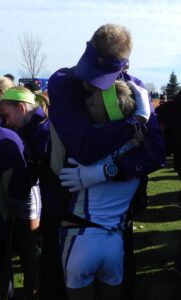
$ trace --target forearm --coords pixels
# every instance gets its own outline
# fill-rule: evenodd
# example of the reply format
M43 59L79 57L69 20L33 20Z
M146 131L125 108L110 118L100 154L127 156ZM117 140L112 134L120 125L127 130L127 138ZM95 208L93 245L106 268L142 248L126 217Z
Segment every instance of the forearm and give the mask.
M143 176L147 175L159 169L164 166L165 160L165 147L159 130L154 131L155 136L153 137L150 136L149 133L145 136L145 141L138 146L132 149L124 156L114 161L118 169L118 173L114 180L126 180L135 177L139 178Z
M165 149L161 133L156 123L153 123L153 128L148 130L145 134L144 139L140 144L132 148L129 148L129 151L117 156L112 162L95 164L88 166L84 166L74 161L69 160L69 163L72 164L77 165L77 167L71 168L64 168L61 170L60 177L63 186L68 187L70 192L76 191L90 187L101 182L110 181L114 181L127 180L133 178L140 178L150 173L155 171L163 166L165 161ZM154 116L152 115L151 119L151 123L154 122Z
M74 125L72 120L72 129L66 129L66 133L61 132L61 140L65 147L68 156L73 157L82 164L89 165L96 162L105 157L119 148L123 145L134 136L135 131L133 125L127 124L124 121L124 124L113 124L113 122L106 125L102 128L97 128L91 127L84 125L76 129L76 126ZM58 129L56 121L53 126Z

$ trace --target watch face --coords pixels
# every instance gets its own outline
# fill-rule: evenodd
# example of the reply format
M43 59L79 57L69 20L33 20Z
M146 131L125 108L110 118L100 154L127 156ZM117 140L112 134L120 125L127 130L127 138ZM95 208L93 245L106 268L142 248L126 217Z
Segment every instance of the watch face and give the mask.
M112 163L113 164L108 164L106 169L108 176L115 176L117 173L117 166L116 165Z

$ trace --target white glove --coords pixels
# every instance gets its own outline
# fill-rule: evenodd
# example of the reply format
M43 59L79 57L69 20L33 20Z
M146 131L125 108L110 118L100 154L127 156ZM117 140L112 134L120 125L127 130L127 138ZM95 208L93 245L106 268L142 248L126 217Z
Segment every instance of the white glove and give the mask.
M136 110L134 114L136 116L140 116L144 118L146 122L147 122L150 116L150 109L149 98L148 91L142 87L141 87L137 85L132 81L128 81L127 83L133 92L135 96L136 108Z
M103 168L103 164L96 164L88 166L85 166L80 164L75 160L72 158L68 158L68 163L76 166L77 167L67 168L63 168L61 169L59 177L61 181L61 185L65 187L70 187L69 190L71 192L79 191L80 190L93 186L98 183L107 181L106 180L106 178L104 174Z

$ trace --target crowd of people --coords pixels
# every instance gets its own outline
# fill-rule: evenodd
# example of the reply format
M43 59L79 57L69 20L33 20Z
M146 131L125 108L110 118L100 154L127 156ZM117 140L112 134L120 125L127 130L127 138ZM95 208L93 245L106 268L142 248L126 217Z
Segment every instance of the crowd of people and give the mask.
M132 300L135 276L133 246L132 220L135 212L146 208L146 191L149 174L164 166L166 153L163 137L150 97L142 81L132 76L128 72L132 43L129 31L123 26L108 23L98 28L86 45L86 49L75 67L59 69L51 76L48 83L48 96L44 95L35 84L28 83L24 86L16 86L13 75L9 74L0 77L0 241L0 283L0 300L13 299L13 277L11 259L14 246L18 249L24 276L24 296L26 300L40 299L95 300Z

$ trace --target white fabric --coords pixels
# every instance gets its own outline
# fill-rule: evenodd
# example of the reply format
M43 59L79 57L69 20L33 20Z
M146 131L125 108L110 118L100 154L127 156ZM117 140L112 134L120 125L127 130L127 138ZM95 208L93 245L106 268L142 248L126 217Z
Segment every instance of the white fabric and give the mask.
M19 218L27 220L31 219L35 219L40 218L41 208L41 199L39 185L37 184L31 188L31 191L26 201L22 200L13 199L12 203L12 207L11 210L12 214Z
M135 179L124 182L117 182L101 183L89 188L88 190L82 190L74 196L71 203L70 212L83 218L91 220L93 222L100 224L108 229L117 227L122 223L122 219L128 208L139 183L139 179Z
M99 183L89 188L90 189L80 190L79 192L75 193L70 206L70 212L71 212L83 218L86 218L107 228L117 227L122 221L122 215L126 212L128 208L139 183L139 179L131 179L126 181L106 182ZM112 161L112 156L109 156L97 163L101 165Z
M70 207L70 211L76 215L101 225L107 229L94 228L78 229L68 229L68 234L66 237L63 233L66 229L60 230L60 246L63 251L61 254L65 276L66 286L70 288L80 288L88 285L96 278L105 283L111 285L117 285L122 282L123 270L123 259L124 253L122 235L119 234L110 229L120 228L123 222L124 215L127 211L133 196L139 183L139 179L132 179L125 182L107 182L99 183L93 186L75 193L73 196ZM108 156L97 164L103 165L104 163L112 161L112 157ZM73 235L71 231L77 231ZM92 166L96 167L96 164Z
M110 232L106 230L95 228L88 228L84 234L75 235L71 234L72 229L67 230L69 231L68 236L61 235L60 243L61 247L64 245L62 253L62 262L65 278L66 286L69 288L80 288L84 287L88 285L96 279L107 284L112 285L118 285L122 282L123 272L123 258L124 254L123 249L123 243L122 238L120 234L114 232Z
M150 109L149 98L148 91L145 89L141 87L136 85L134 82L130 81L127 82L127 83L133 92L134 92L136 105L136 110L134 114L135 115L143 117L147 122L150 116Z

